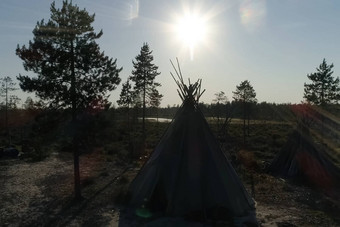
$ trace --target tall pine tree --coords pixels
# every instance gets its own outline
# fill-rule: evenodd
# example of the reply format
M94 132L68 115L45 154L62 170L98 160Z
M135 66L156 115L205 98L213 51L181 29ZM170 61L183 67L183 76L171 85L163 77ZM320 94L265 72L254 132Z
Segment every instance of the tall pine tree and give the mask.
M158 70L158 66L154 65L152 62L154 58L148 44L144 43L139 54L136 56L135 61L132 61L134 69L132 70L132 74L131 79L135 84L134 88L137 93L141 94L143 107L142 119L142 123L143 139L145 139L145 119L146 105L147 101L150 97L160 85L159 83L155 82L155 78L160 74L157 70Z
M116 67L116 61L106 56L100 50L99 45L95 42L103 35L102 31L95 33L92 26L95 16L90 14L85 10L80 10L78 6L64 0L61 9L56 8L54 1L51 5L51 18L46 22L42 20L38 22L33 31L34 39L29 42L29 46L17 47L16 54L22 59L25 70L34 72L38 77L32 77L20 75L16 78L20 81L20 86L24 91L33 92L44 101L48 101L50 105L55 107L72 108L72 113L73 125L75 125L76 117L78 112L96 102L105 103L108 97L107 92L115 89L120 82L119 73L122 69ZM76 199L81 199L80 184L78 143L77 145L76 132L73 136L74 156L75 194Z
M333 74L332 68L335 66L332 64L329 66L324 58L322 63L316 68L317 72L309 74L306 76L313 82L309 84L304 83L304 98L309 102L313 104L320 105L330 104L334 103L338 103L340 99L340 86L339 77L335 78L331 75Z

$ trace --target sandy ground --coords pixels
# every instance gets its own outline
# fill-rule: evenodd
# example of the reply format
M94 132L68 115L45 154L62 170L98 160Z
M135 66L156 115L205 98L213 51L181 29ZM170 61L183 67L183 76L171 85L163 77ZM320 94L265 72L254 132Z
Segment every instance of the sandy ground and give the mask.
M130 180L136 174L137 170L120 163L115 162L102 156L98 151L93 153L81 156L80 163L81 167L82 189L83 200L79 203L73 202L73 168L72 155L67 153L59 154L55 153L42 162L29 162L25 160L13 159L0 160L0 226L7 226L140 226L128 216L120 200L120 193L125 190ZM255 198L257 205L257 217L261 226L340 226L340 207L338 202L304 186L298 186L265 174L256 174L255 179ZM184 220L163 218L145 226L172 226L181 222L183 226L224 226L223 223L217 224L186 223ZM246 187L250 188L246 181Z

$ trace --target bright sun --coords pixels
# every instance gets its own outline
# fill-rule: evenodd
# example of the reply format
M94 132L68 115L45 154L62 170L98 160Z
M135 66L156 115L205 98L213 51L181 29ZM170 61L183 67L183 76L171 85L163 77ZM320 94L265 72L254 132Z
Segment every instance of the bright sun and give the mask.
M179 19L176 28L178 37L183 44L190 49L191 60L192 58L193 60L193 55L195 46L200 42L204 41L206 34L206 25L205 20L197 15L193 14L186 14L185 16Z

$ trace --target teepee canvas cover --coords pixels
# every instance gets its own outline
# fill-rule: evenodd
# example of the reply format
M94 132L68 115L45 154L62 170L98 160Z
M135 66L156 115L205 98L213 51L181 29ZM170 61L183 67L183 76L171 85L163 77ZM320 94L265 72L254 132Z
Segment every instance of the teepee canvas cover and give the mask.
M215 210L224 211L226 215L236 220L250 220L249 222L256 223L254 202L245 189L233 168L220 148L218 143L211 131L203 115L197 105L198 101L193 95L200 96L199 81L195 85L183 86L184 94L180 91L183 102L175 117L159 143L130 186L131 196L131 205L135 208L146 207L155 212L162 211L165 215L172 216L183 216L197 212L206 213Z
M324 151L317 148L317 145L313 142L308 129L300 126L290 136L286 144L273 160L269 167L269 171L274 175L286 178L290 178L302 180L308 182L308 183L332 193L339 187L340 179L340 170L332 162Z

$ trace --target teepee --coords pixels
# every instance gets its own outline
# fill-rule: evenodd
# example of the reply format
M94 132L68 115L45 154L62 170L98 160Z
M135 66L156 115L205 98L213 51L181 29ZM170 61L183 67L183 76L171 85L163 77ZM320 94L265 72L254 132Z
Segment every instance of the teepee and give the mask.
M183 102L170 125L153 152L130 185L131 198L130 203L134 209L146 209L152 213L161 213L162 215L180 217L200 214L206 218L212 218L218 214L238 224L252 224L257 225L254 202L247 192L235 171L221 149L198 106L199 97L205 92L201 90L201 79L193 84L185 85L179 66L178 70L174 67L179 80L175 80L179 88L178 92Z
M340 170L331 160L325 151L319 148L313 141L309 132L309 128L302 124L299 124L298 126L289 137L287 143L273 159L268 169L273 175L289 179L294 179L305 182L313 186L323 190L330 194L334 194L337 190L339 193L340 179Z

